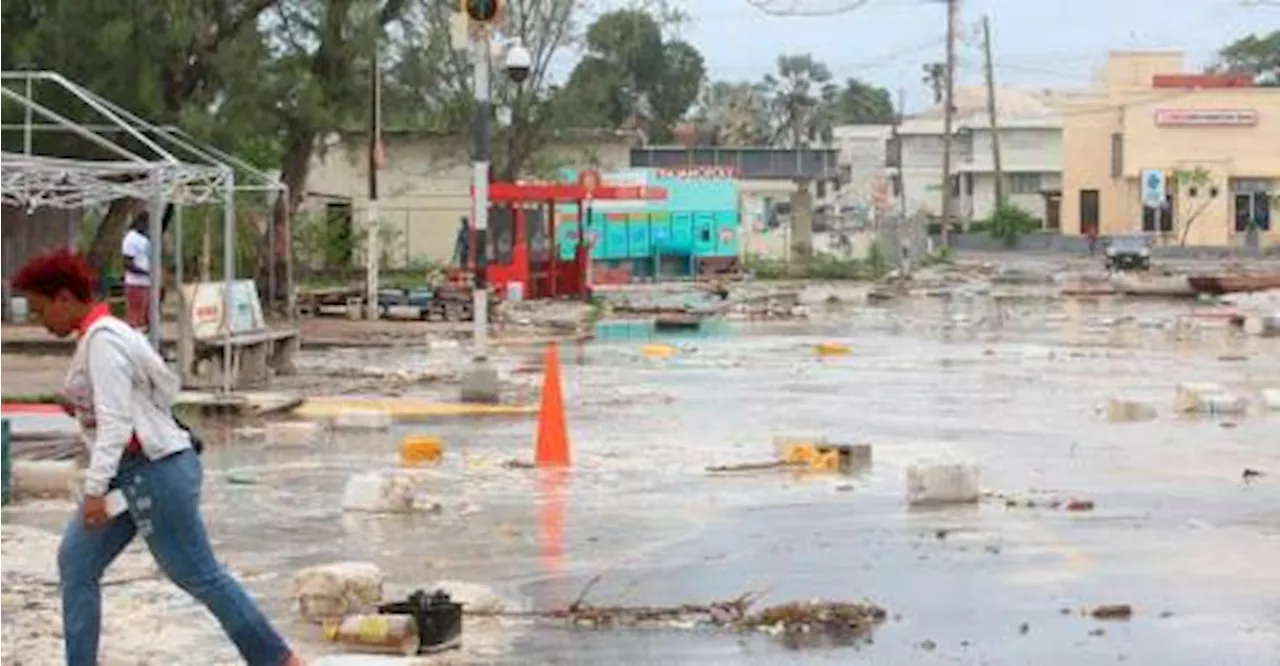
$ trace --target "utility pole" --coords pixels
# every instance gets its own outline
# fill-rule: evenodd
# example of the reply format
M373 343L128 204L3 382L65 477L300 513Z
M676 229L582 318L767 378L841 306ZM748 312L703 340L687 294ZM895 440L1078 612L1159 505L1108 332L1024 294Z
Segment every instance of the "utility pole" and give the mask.
M954 86L956 67L956 44L958 36L959 12L959 0L945 0L947 4L946 70L944 94L944 134L941 195L942 199L941 212L942 219L941 238L943 247L949 247L950 226L953 214L952 177Z
M999 131L998 125L993 66L992 48L989 16L984 16L982 24L984 52L984 65L987 101L987 105L990 127L992 155L995 180L994 185L995 203L997 209L1005 203L1005 197Z
M497 402L499 389L496 369L489 363L487 355L488 311L488 290L486 276L488 253L489 186L492 136L490 123L493 112L490 90L491 67L490 58L490 34L487 26L482 26L473 33L473 78L475 109L473 128L473 207L472 213L474 270L473 287L473 363L462 379L462 399L467 402Z
M907 205L903 158L902 142L900 132L901 125L905 114L906 92L905 88L899 88L897 92L897 112L895 116L895 124L893 130L896 143L897 161L897 183L900 223L905 224L907 213Z
M378 205L378 172L382 163L381 134L381 76L378 47L375 40L373 53L369 94L370 118L368 153L368 196L366 234L366 256L365 315L368 320L377 320L380 314L379 299L379 276L381 252L380 243L380 229Z

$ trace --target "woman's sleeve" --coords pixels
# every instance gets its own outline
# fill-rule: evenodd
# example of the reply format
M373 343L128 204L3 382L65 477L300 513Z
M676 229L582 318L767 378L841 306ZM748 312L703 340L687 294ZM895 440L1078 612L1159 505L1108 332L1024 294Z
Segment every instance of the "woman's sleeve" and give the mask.
M85 474L84 488L86 496L102 496L107 492L110 482L115 476L123 453L134 433L132 402L133 396L132 363L121 342L108 332L98 332L88 342L88 375L92 387L96 425L96 436L90 447L90 462Z

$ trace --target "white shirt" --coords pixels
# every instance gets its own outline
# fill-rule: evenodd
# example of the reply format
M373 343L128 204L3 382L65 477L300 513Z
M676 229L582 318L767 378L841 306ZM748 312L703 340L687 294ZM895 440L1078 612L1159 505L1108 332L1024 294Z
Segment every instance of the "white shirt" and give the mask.
M89 466L85 473L84 490L87 495L100 496L106 493L109 483L116 475L123 451L136 433L145 456L154 460L190 447L190 437L172 418L172 404L180 388L181 381L167 366L143 335L118 318L106 316L93 323L80 338L70 363L63 392L71 403L90 453Z
M131 259L139 268L150 271L150 260L151 242L145 235L131 228L123 238L122 247L122 254L127 260ZM144 275L131 272L126 266L124 284L132 286L151 286L151 281L150 275Z

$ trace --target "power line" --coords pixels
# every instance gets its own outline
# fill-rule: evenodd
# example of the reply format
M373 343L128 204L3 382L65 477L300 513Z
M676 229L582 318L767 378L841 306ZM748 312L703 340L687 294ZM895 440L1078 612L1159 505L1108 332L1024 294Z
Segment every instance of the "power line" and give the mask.
M832 0L829 7L805 8L801 0L747 0L748 4L763 13L771 16L788 17L819 17L840 15L860 9L868 4L871 0Z

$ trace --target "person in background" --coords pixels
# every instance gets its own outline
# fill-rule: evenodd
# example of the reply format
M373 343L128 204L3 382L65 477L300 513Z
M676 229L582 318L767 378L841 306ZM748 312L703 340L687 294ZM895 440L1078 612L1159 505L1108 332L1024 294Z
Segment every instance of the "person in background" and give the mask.
M149 236L149 215L145 210L135 217L122 241L122 252L125 272L124 279L127 308L127 321L133 327L143 329L148 328L150 311L149 300L152 279L150 262L151 254L151 240Z
M471 241L471 231L468 217L462 216L460 219L460 224L456 233L454 251L454 258L455 264L464 269L468 267Z
M94 272L83 257L63 248L31 260L20 268L12 280L13 289L24 294L42 325L57 337L78 336L65 381L61 403L78 422L89 449L89 465L84 475L83 499L67 524L57 555L67 665L97 666L101 623L101 580L105 570L137 535L143 537L161 570L172 582L204 604L220 623L247 663L253 666L302 666L300 662L242 586L224 569L214 555L200 510L202 466L189 432L173 418L172 404L181 382L138 330L111 315L106 305L93 300ZM128 505L122 513L109 512L107 495L119 490Z

